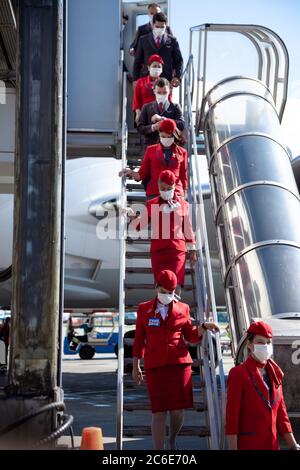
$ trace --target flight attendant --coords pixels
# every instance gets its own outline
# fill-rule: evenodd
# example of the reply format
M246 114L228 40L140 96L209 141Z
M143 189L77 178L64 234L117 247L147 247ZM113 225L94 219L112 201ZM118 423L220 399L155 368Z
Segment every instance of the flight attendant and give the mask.
M153 54L148 60L148 69L149 73L147 76L139 78L136 83L134 90L133 103L132 108L136 115L135 119L137 123L138 122L141 112L143 105L155 101L156 97L154 91L155 84L162 73L163 69L164 62L162 58L157 54ZM169 101L171 101L170 93L168 96Z
M136 171L128 169L122 170L118 176L128 175L137 181L142 180L146 190L147 200L159 196L158 181L160 173L164 170L169 170L173 172L175 176L175 190L178 195L183 196L187 188L187 150L179 146L174 143L174 134L176 127L175 121L171 119L165 119L159 123L159 133L160 143L153 145L147 147L140 169Z
M176 290L177 294L181 294L181 288L184 284L186 257L188 251L191 268L197 262L195 236L191 223L189 213L189 206L185 199L178 196L175 192L175 176L173 172L166 170L160 173L158 184L160 196L147 201L146 209L138 219L138 223L133 224L128 226L128 234L132 235L131 230L136 228L137 230L146 229L150 222L151 230L151 245L150 247L152 271L154 276L154 284L157 284L159 275L162 270L172 270L176 275L178 283Z
M185 340L191 343L198 343L207 329L213 332L219 331L218 326L213 323L204 323L200 326L192 326L188 305L177 301L174 295L177 282L176 274L169 270L165 270L159 273L155 299L142 303L138 307L136 329L133 350L133 378L139 385L144 378L140 367L140 359L144 356L144 364L146 383L152 411L152 433L154 448L158 450L164 448L165 432L167 413L170 412L170 429L168 441L168 449L175 449L175 441L183 423L183 409L193 408L192 377L191 367L192 361Z
M247 344L250 354L246 361L230 370L228 381L226 417L226 432L229 449L234 450L279 450L278 434L282 436L290 449L299 450L299 446L295 440L287 413L282 390L283 373L279 366L271 359L272 353L272 328L264 322L259 321L251 324L247 331Z

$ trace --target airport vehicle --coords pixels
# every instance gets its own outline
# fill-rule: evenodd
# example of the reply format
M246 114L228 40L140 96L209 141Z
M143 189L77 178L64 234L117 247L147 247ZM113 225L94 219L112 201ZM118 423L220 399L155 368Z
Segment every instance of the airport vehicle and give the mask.
M109 311L97 311L90 313L70 313L65 330L64 345L64 355L73 355L78 354L81 359L92 359L96 353L104 353L115 352L117 355L118 347L118 316L117 312ZM128 319L126 330L130 331L134 328L136 316L136 312L128 312Z

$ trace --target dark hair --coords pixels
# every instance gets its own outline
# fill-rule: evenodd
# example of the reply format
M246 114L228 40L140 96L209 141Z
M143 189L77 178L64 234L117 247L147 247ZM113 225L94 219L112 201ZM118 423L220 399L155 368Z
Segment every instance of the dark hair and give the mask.
M153 17L153 20L152 21L154 25L156 21L160 22L164 22L167 23L167 16L162 12L158 12L160 13L156 13Z
M160 8L160 5L157 3L150 3L152 4L148 4L148 10L151 8Z
M162 88L166 86L170 86L170 85L169 81L165 78L159 78L156 82L154 87L157 87Z
M129 18L128 14L123 13L122 18L128 21L129 19Z
M247 335L246 339L250 342L252 342L255 336L255 334L253 333L247 333Z

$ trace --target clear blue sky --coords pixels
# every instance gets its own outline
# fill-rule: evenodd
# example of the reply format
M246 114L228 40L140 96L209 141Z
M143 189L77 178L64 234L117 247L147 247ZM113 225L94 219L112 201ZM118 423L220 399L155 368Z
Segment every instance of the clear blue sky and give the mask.
M274 30L284 41L288 49L290 57L290 82L300 79L300 0L294 0L209 0L205 1L199 0L170 0L171 12L170 23L180 43L183 54L186 60L188 54L189 42L189 27L204 23L240 23L257 24L262 25ZM239 55L239 60L243 58Z
M282 38L286 45L289 53L290 64L288 100L283 121L283 126L286 136L286 144L291 148L294 157L300 154L299 124L300 120L300 0L181 0L169 0L171 13L170 22L174 34L178 39L185 61L188 57L189 47L189 27L205 23L225 23L256 24L265 26L273 30ZM222 40L219 46L219 53L210 60L208 70L211 74L211 80L216 80L240 73L245 74L253 69L255 54L253 49L245 40L237 51L236 44L232 36ZM226 71L227 63L231 66Z
M185 61L188 57L189 47L189 31L190 27L205 23L223 23L256 24L265 26L273 30L283 39L289 52L290 64L288 100L283 121L283 127L286 134L286 143L291 148L294 157L300 154L299 124L300 120L300 0L173 0L169 0L171 13L169 22L179 42ZM215 81L236 74L251 75L256 59L254 48L250 46L246 40L241 42L238 50L236 46L236 40L231 34L219 44L219 52L209 60L208 71L212 75L207 78ZM211 39L211 43L215 46L215 42Z

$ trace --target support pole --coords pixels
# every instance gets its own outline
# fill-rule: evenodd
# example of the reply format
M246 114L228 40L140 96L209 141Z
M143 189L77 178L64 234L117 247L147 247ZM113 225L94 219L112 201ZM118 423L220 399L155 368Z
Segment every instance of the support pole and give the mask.
M57 386L59 305L60 307L61 223L63 135L63 14L64 0L23 0L18 2L16 134L15 193L14 219L12 319L12 333L10 353L9 382L4 400L0 395L0 413L2 417L6 416L6 425L44 405L62 400L62 391ZM9 440L18 448L30 447L32 441L45 437L56 428L57 410L51 410L9 433ZM7 412L1 412L4 405Z

